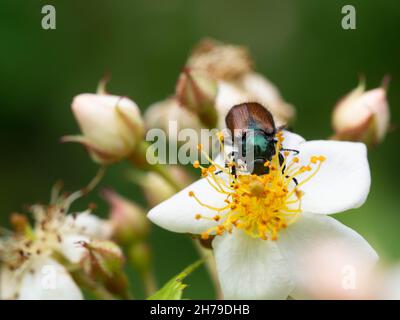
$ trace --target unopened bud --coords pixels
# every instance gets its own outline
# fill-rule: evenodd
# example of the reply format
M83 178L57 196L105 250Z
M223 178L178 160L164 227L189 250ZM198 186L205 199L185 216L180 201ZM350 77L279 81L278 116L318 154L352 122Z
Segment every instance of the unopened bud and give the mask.
M135 203L119 195L114 191L106 189L102 192L104 197L110 206L110 221L113 228L113 233L114 237L118 243L125 244L131 243L145 238L148 236L150 225L145 213L144 209Z
M105 240L93 240L89 242L84 242L80 244L87 249L87 252L81 261L84 271L88 274L95 276L103 276L112 277L116 273L120 272L124 262L123 254L120 248L113 242Z
M296 113L294 107L283 99L277 87L269 80L260 74L252 72L243 76L240 81L240 84L243 89L252 99L251 101L258 102L263 105L273 114L276 126L278 126L291 124L294 120Z
M109 291L122 297L126 297L127 293L127 288L128 282L123 269L125 260L121 249L114 243L110 241L95 241L93 240L89 242L82 242L81 245L87 250L85 255L81 261L82 268L86 274L88 274L91 278L104 284L104 285Z
M155 172L143 172L145 173L133 172L130 177L136 183L142 188L145 195L147 201L151 208L153 207L174 195L176 193L176 189L167 181L162 176ZM170 166L165 168L168 170L170 175L174 177L175 180L179 182L179 185L183 188L193 182L192 177L182 168L178 166Z
M250 73L245 75L238 80L233 82L220 81L218 85L218 93L216 101L216 106L219 116L219 127L222 128L225 126L225 118L227 114L234 105L249 102L256 102L262 105L271 112L278 127L283 125L285 126L293 122L296 114L294 107L290 104L284 101L276 86L261 75L256 73Z
M143 124L139 109L135 103L129 98L106 94L93 94L85 93L75 97L72 104L72 110L82 132L82 136L65 136L62 141L81 143L87 148L94 161L103 164L108 164L116 162L131 155L134 151L138 141L142 138L143 132Z
M198 129L202 127L201 123L198 117L194 116L192 112L180 106L176 98L169 98L155 103L149 106L146 110L144 117L145 122L147 129L157 128L158 129L162 129L164 132L169 133L169 128L171 123L176 123L177 127L177 131L187 128Z
M252 70L253 63L248 50L244 47L230 44L225 44L208 38L201 41L194 49L187 62L187 66L194 70L198 71L209 77L220 80L232 80Z
M389 125L390 113L386 95L386 89L382 87L367 91L365 91L364 84L360 82L360 85L341 100L336 106L333 112L332 119L332 124L335 132L334 139L341 140L360 141L370 145L374 145L383 141L386 135Z
M201 121L206 125L211 128L215 127L218 119L218 116L215 110L215 100L217 92L217 86L216 81L211 78L205 76L198 73L194 72L188 68L185 68L179 77L176 87L176 97L181 106L198 115Z

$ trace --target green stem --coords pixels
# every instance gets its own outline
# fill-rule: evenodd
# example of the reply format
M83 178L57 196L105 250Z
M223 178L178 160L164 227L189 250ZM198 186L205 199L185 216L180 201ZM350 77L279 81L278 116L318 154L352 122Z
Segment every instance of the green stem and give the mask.
M214 285L215 292L217 300L223 300L223 296L218 276L214 257L211 250L209 249L204 248L196 239L192 239L194 245L200 256L204 261L209 274Z
M144 288L146 296L147 297L148 297L152 295L157 291L157 287L155 278L153 273L151 270L147 270L143 272L141 276L143 283Z
M117 300L117 297L115 296L106 289L101 285L92 279L83 272L81 271L73 271L75 272L71 272L72 276L79 286L83 287L91 291L98 299L107 300Z

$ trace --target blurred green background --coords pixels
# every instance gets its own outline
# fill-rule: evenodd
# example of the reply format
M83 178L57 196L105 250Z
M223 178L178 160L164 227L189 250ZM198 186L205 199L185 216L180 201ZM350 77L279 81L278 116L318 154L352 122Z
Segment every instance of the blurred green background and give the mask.
M246 45L254 55L257 69L277 84L285 98L297 107L298 119L295 130L308 139L326 138L331 134L330 113L335 101L357 85L359 74L365 74L369 88L379 86L384 75L390 74L389 102L392 108L393 129L383 144L370 151L372 187L367 203L361 209L338 215L339 219L355 229L367 238L386 262L400 261L399 160L400 150L398 129L400 94L400 2L395 0L367 1L363 0L339 1L306 0L300 1L278 0L268 1L254 0L247 3L241 0L221 1L162 0L110 1L103 0L36 1L7 0L1 2L0 17L0 137L2 146L0 160L0 223L7 224L7 216L14 210L21 210L25 204L47 201L51 187L56 180L63 179L68 190L75 190L85 185L95 174L96 168L82 148L74 144L59 144L61 135L77 133L78 128L70 111L70 104L75 94L95 91L98 81L106 71L111 75L109 90L114 93L131 96L143 110L151 103L162 99L172 93L178 75L192 46L203 37L210 36L223 41ZM196 259L196 254L186 236L170 233L154 226L151 240L154 246L157 278L161 284ZM140 190L130 183L124 174L129 165L121 164L111 168L101 186L111 186L124 195L144 204ZM192 298L212 298L213 291L204 269L194 272L188 281L190 285L184 296ZM41 7L46 4L54 4L57 11L57 29L46 31L41 28ZM341 29L341 8L346 4L354 4L357 14L357 30L346 30ZM96 201L99 205L96 212L100 215L107 214L107 207L95 191L89 198L78 203L73 209L84 209L88 201ZM133 276L137 296L143 297L136 283L138 279Z

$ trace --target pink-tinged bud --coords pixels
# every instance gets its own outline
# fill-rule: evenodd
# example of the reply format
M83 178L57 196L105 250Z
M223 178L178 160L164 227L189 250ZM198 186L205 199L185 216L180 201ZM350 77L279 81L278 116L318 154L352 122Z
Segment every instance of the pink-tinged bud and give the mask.
M68 136L63 138L63 141L69 141L82 143L88 150L94 161L103 164L108 164L116 162L131 155L135 150L137 143L142 137L144 129L142 120L139 109L135 103L129 98L105 94L90 94L81 94L75 97L72 104L72 111L82 131L82 136Z
M201 122L209 128L213 128L217 125L218 115L215 109L215 100L217 93L217 85L216 81L192 71L187 67L180 75L176 87L176 98L182 108L186 108L190 111L198 115Z
M225 44L212 39L207 38L199 42L199 43L194 49L187 62L187 66L194 70L198 71L209 77L220 80L232 80L252 70L253 63L248 50L244 47L230 44Z
M113 234L116 241L122 244L127 244L144 239L149 235L150 225L148 220L146 217L146 212L137 204L119 195L115 192L107 189L103 191L103 196L110 205L110 220L113 227Z
M365 91L364 84L360 82L360 85L341 100L336 106L333 112L332 119L332 124L335 132L334 139L340 140L361 141L369 145L373 145L382 142L386 135L389 126L390 116L389 106L386 95L386 88L382 87L367 91Z

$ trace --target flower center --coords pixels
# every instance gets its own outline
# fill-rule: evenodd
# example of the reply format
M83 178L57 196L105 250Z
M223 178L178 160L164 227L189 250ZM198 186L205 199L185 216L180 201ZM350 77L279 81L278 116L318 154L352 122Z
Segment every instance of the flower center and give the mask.
M211 164L208 168L201 166L197 160L192 166L201 169L202 175L217 192L224 195L226 206L216 207L206 204L191 191L188 195L195 199L200 205L215 212L214 216L206 216L199 213L195 215L195 220L205 219L217 221L218 225L209 229L200 236L204 239L208 239L210 235L221 235L227 232L232 232L233 228L241 229L254 238L277 240L279 230L286 227L295 222L301 212L301 200L303 193L300 188L312 178L319 170L326 158L322 156L312 156L306 165L299 165L299 158L295 156L289 159L290 152L282 150L283 135L279 131L276 136L277 140L275 156L264 164L268 169L266 174L260 175L249 174L237 170L238 165L233 161L229 161L224 168L207 157ZM278 159L280 153L283 157L283 161Z

